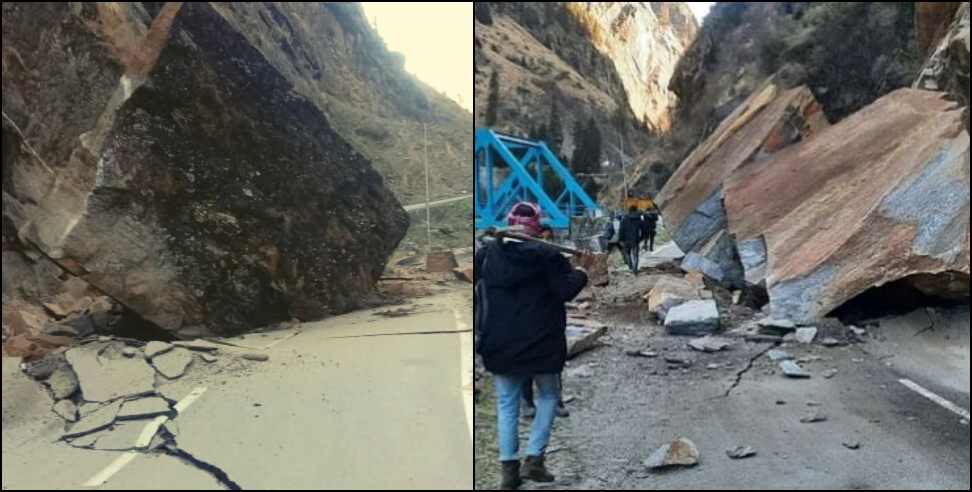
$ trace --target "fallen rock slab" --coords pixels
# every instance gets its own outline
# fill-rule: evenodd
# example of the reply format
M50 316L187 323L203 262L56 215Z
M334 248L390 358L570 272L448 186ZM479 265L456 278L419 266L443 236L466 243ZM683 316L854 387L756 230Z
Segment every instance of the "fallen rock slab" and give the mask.
M236 334L291 318L313 319L361 308L409 226L408 214L367 158L344 138L323 108L327 74L311 75L320 68L295 69L291 61L314 52L322 41L317 29L301 30L291 25L297 17L316 26L341 24L347 14L290 5L195 4L174 2L166 4L116 3L107 8L53 3L4 11L4 53L18 52L21 64L4 68L4 225L36 248L146 320L173 334L196 325L219 336ZM265 43L261 37L278 28L288 32L287 43ZM31 154L20 144L12 146L10 123L23 130L16 141L30 142ZM43 113L47 128L32 123ZM49 33L44 43L35 42L40 33ZM9 158L17 148L26 158ZM206 111L211 106L233 110Z
M674 467L691 467L695 466L699 463L700 455L697 446L690 440L685 438L681 438L663 446L650 456L643 464L648 468L654 470L664 469Z
M107 428L113 424L121 407L123 402L119 400L106 406L91 414L84 417L68 431L64 433L63 438L68 439L81 436Z
M127 397L148 394L154 392L155 372L143 358L109 358L100 356L96 350L88 347L80 347L68 351L66 355L70 365L76 375L84 400L91 402L105 402Z
M182 377L193 360L192 354L188 350L180 348L174 348L173 350L159 355L152 359L152 364L161 375L168 379L177 379Z
M691 301L671 309L666 317L665 326L669 334L673 335L696 336L710 334L716 332L720 326L720 319L717 305L715 301Z
M772 315L811 325L869 290L897 282L930 296L961 301L969 298L969 135L964 126L962 110L939 93L901 88L832 126L767 158L752 161L725 181L725 204L730 232L740 241L763 237L767 247L767 285Z
M702 300L699 290L699 286L692 283L685 279L671 276L663 276L649 292L648 299L648 311L656 315L658 319L664 322L669 311L673 308L677 307L690 301L698 300Z

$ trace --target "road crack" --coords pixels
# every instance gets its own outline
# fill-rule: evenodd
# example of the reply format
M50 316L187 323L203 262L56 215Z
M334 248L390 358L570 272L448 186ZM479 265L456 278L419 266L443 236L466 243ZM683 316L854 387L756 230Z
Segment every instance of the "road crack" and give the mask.
M228 490L244 490L241 486L230 478L227 472L212 464L199 459L190 453L179 447L174 436L166 430L162 429L159 434L166 442L165 446L159 451L177 459L188 465L198 469L210 475L225 488Z
M778 346L780 344L773 344L768 346L763 350L751 357L746 367L744 368L736 374L734 383L729 387L721 398L726 398L730 396L732 391L740 385L743 377L753 368L756 360L757 360L771 350Z

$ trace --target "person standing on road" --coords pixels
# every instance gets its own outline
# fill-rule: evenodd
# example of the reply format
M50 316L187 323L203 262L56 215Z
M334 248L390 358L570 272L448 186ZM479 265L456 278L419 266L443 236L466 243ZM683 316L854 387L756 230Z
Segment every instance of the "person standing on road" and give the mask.
M637 275L639 267L639 259L640 255L639 248L642 239L641 235L642 231L642 218L636 206L629 209L629 213L622 219L620 229L619 240L624 258L626 264L634 275Z
M560 375L565 366L567 353L566 332L566 303L576 297L587 284L588 278L585 270L572 268L567 259L556 250L544 244L518 241L506 237L476 252L475 267L479 281L477 306L480 338L477 348L485 367L494 376L497 404L497 422L502 473L501 489L512 490L519 488L523 478L534 481L548 483L555 479L545 468L545 455L556 414L560 384ZM522 470L519 458L519 437L518 428L523 387L528 379L534 379L538 390L537 408ZM536 237L541 233L539 209L533 204L522 203L515 205L507 219L511 230Z

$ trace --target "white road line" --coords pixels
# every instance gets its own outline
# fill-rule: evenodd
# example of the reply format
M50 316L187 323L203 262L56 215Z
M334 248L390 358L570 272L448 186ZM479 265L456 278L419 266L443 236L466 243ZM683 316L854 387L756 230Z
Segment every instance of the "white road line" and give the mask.
M132 451L122 455L117 458L103 470L97 474L84 484L82 487L93 488L102 486L125 467L142 454L138 452ZM161 426L165 424L170 418L161 416L146 425L135 444L136 448L143 449L148 447ZM195 389L175 406L176 414L181 414L187 409L206 392L207 388L202 387Z
M471 331L468 326L463 320L462 315L458 310L454 310L458 330L460 330L460 365L463 402L470 439L473 439L473 400L474 396L473 391L473 387L474 383L473 378L473 337Z
M970 415L969 411L962 408L913 382L913 381L906 379L902 379L898 381L908 388L944 408L958 415L966 420L970 420Z

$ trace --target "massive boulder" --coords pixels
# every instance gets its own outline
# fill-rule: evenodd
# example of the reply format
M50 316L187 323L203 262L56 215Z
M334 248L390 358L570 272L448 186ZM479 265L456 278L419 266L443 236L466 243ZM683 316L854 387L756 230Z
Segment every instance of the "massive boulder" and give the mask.
M753 241L764 241L767 257L765 274L774 316L809 323L869 290L903 280L926 295L955 299L969 298L969 133L963 129L962 109L937 93L902 88L807 141L784 149L769 159L754 161L724 181L729 234L741 245Z
M741 270L742 277L724 282L766 286L774 316L810 324L874 288L900 283L929 296L962 300L969 296L969 135L963 124L962 108L939 93L907 89L896 91L832 127L814 116L816 106L807 90L776 91L772 81L740 108L684 163L661 195L664 214L675 239L685 252L696 252L719 264L724 271ZM711 254L712 244L722 241L727 251Z
M79 3L21 4L3 3L3 193L4 247L10 231L18 240L165 330L186 336L204 333L230 334L290 318L311 319L356 308L371 293L389 255L404 235L408 216L368 162L336 133L319 107L300 94L263 53L288 45L256 47L231 19L232 4L186 3ZM274 23L277 18L268 11L263 22Z
M806 138L825 127L827 123L811 92L805 87L783 90L776 81L771 80L734 111L705 142L694 151L679 168L658 197L667 225L679 247L687 253L698 253L701 257L721 266L720 278L712 278L735 288L743 287L745 283L745 271L733 240L728 233L723 184L738 169L753 161L764 160L785 146ZM761 278L749 282L758 284Z

